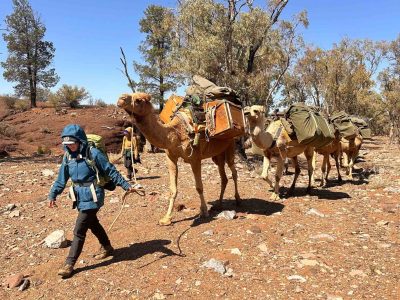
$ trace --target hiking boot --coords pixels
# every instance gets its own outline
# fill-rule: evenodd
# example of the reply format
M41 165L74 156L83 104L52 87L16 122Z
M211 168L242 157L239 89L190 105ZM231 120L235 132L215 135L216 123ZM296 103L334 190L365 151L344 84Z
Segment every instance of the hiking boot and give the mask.
M93 256L97 260L101 260L109 256L112 256L114 250L112 246L110 245L106 246L101 246L99 252Z
M59 269L57 274L63 277L70 277L72 275L73 269L73 265L68 264L64 264L66 265L63 265L63 267Z

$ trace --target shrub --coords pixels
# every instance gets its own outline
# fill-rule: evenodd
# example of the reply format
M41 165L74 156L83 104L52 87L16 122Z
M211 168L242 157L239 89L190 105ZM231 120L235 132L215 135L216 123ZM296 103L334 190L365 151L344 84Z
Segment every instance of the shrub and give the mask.
M66 105L72 108L77 108L81 102L90 98L90 94L89 93L86 89L82 87L80 88L77 86L70 86L65 84L56 92L55 96L62 105Z
M4 102L7 108L10 109L14 109L14 106L16 102L19 99L10 95L2 95L1 98Z
M106 107L107 105L107 104L104 100L100 99L96 99L94 103L95 106L102 107Z
M52 132L48 127L44 127L40 129L40 132L43 133L47 134L51 134Z
M12 127L4 123L0 122L0 134L11 138L15 138L16 136L16 130Z
M51 150L46 147L48 146L38 146L37 150L37 154L42 155L47 154L51 154Z
M30 107L30 102L27 100L16 100L15 105L14 103L14 108L19 111L25 111L29 109Z

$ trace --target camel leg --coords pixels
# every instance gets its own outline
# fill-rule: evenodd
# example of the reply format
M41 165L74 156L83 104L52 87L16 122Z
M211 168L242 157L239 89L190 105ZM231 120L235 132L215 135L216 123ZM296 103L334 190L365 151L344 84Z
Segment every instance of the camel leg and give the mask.
M169 173L170 181L170 189L169 204L167 212L165 216L159 220L159 225L170 225L171 223L172 214L175 198L176 200L177 192L177 181L178 173L177 158L172 158L167 155L167 164Z
M316 161L316 157L315 152L313 148L307 148L304 153L306 157L308 165L308 171L309 181L307 189L307 194L311 194L311 190L313 185L314 185L314 173Z
M299 165L297 156L294 156L292 159L293 165L295 168L295 172L293 180L288 192L288 195L293 195L296 183L301 171Z
M343 151L342 154L342 167L347 168L349 163L349 156L347 152L348 151Z
M226 175L225 168L225 159L224 155L220 155L222 154L219 155L212 158L213 162L218 166L219 176L220 174L221 184L220 195L218 201L217 207L220 208L222 207L222 201L225 190L227 185L228 179Z
M327 161L329 161L329 154L324 154L323 157L323 161L321 167L321 171L322 175L321 178L321 182L320 186L323 187L325 184L325 175L327 178L326 171L327 165Z
M330 161L329 154L326 156L327 158L326 164L327 162L326 174L325 181L328 182L329 172L330 174L331 166Z
M198 192L200 199L201 203L200 210L200 217L208 217L208 212L207 205L204 198L203 191L203 186L201 176L201 160L199 160L191 163L191 167L194 175L196 187L196 191Z
M284 159L280 154L277 158L277 164L275 177L275 181L274 190L270 198L272 201L280 200L279 191L279 185L281 177L282 177L284 164Z
M228 149L228 152L226 154L226 158L228 166L230 169L232 174L232 178L234 182L235 193L235 197L236 205L240 206L241 199L238 190L238 184L237 180L238 178L237 171L235 167L234 160L234 151L229 151Z
M263 172L262 170L261 178L265 180L269 185L272 189L273 187L272 181L269 179L268 175L270 166L271 156L270 154L265 154L264 152L263 163Z
M337 151L334 155L334 156L336 167L338 174L338 181L341 182L342 182L342 178L340 173L339 160L339 154Z
M354 159L353 154L351 157L349 154L349 161L348 166L346 172L346 176L347 174L350 180L353 180L353 174L352 176L353 171Z

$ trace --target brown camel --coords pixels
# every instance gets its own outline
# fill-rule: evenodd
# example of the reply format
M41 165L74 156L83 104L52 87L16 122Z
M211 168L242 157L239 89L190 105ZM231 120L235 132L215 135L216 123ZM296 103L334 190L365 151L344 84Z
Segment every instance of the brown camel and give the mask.
M329 156L332 155L335 161L338 174L338 181L341 182L342 180L340 172L339 161L340 154L341 150L341 139L340 134L338 130L336 130L335 133L335 139L330 143L320 148L314 150L318 153L323 155L323 161L321 167L322 176L321 177L321 186L325 186L328 180L329 173L331 168L330 160Z
M187 131L186 126L180 118L176 117L168 124L163 124L154 110L150 100L150 95L143 93L135 93L133 94L123 94L118 100L117 105L125 110L132 118L132 120L150 143L159 148L165 149L170 179L170 193L168 210L166 214L159 222L160 225L167 225L171 224L172 211L177 194L178 163L178 158L182 158L185 162L190 164L195 178L196 189L199 195L201 203L200 210L200 216L208 216L208 212L206 202L203 195L203 186L201 176L201 160L207 158L212 158L213 162L217 165L221 179L221 187L219 199L219 205L221 205L224 193L228 180L224 167L226 162L231 170L235 188L235 195L236 203L239 204L240 200L237 183L237 172L234 165L235 146L234 139L224 140L211 140L208 142L202 138L196 146L193 146Z
M272 200L276 200L280 199L279 194L279 183L282 176L284 164L286 158L291 158L295 169L295 175L291 186L289 190L289 194L293 193L297 179L300 173L300 169L297 157L299 154L304 153L307 159L309 180L307 191L309 193L313 184L314 158L314 148L312 147L299 144L297 140L291 140L280 120L274 121L268 126L267 130L264 130L265 116L264 117L265 110L263 106L257 105L253 105L253 106L245 108L245 114L248 120L250 129L250 133L252 140L255 145L263 150L264 157L263 170L261 176L274 190L270 198ZM271 158L273 156L277 158L277 167L275 175L275 185L269 180L268 175Z
M353 167L360 150L363 140L363 139L360 133L358 131L355 138L348 139L342 138L340 142L340 152L343 156L344 160L342 166L346 168L346 175L348 175L350 180L354 180L352 175L353 171Z

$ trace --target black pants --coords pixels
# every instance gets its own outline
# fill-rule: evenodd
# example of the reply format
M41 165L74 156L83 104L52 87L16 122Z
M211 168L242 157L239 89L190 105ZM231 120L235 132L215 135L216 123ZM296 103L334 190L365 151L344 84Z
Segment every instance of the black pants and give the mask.
M130 150L125 150L124 153L124 165L128 172L128 178L131 179L132 177L133 170L133 166L131 154Z
M74 265L82 251L83 246L85 241L87 231L89 228L99 241L101 245L106 246L110 246L110 241L104 229L98 220L97 215L98 209L92 209L88 210L80 211L77 218L74 230L74 236L68 256L66 260L66 264Z

